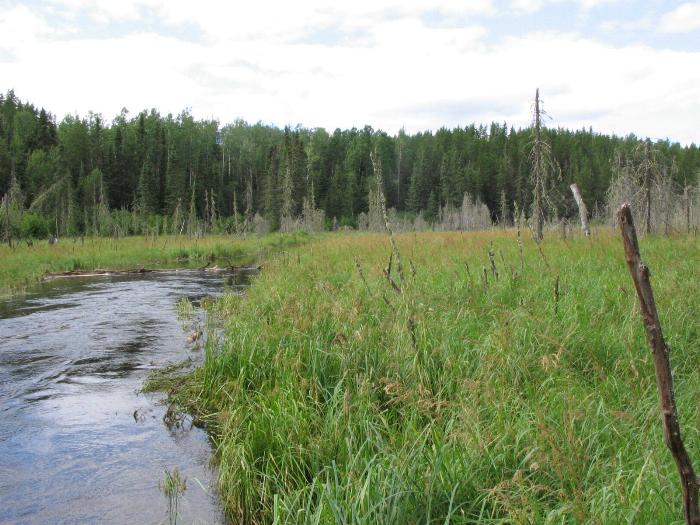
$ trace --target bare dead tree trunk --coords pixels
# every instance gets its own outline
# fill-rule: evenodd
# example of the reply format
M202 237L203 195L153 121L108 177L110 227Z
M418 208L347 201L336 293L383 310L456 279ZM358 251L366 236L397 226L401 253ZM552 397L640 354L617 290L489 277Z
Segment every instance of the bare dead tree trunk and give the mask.
M629 204L623 204L618 211L617 215L622 234L626 261L637 292L648 342L653 355L657 385L659 391L663 428L665 441L677 465L682 484L684 517L688 525L700 525L700 510L698 504L698 492L700 488L700 480L694 471L691 461L682 441L673 388L672 373L669 358L669 349L664 340L651 285L649 269L641 260L636 232Z
M501 225L502 229L506 229L508 225L508 210L507 199L506 195L505 190L501 190L500 201Z
M12 230L10 218L10 199L6 197L5 199L6 209L5 227L7 238L8 246L12 249Z
M253 175L252 168L249 167L249 177L246 185L245 202L246 207L245 210L245 215L244 219L243 232L247 233L249 227L253 220Z
M645 190L645 201L646 205L645 216L645 235L651 235L651 207L652 199L651 195L652 189L652 162L649 143L645 141L644 145L643 158L643 178Z
M237 234L239 233L238 219L237 196L235 188L233 190L233 200L232 204L233 210L233 215L234 223L233 225L234 233Z
M590 236L590 232L587 215L588 214L586 206L579 189L576 183L572 183L570 187L576 202L578 206L582 230L583 230L586 236Z
M686 185L684 187L684 200L685 208L686 222L686 226L687 234L690 234L690 222L691 212L690 214L691 203L690 194L688 186L686 181Z
M397 164L397 194L396 209L400 209L401 199L401 175L402 155L403 145L401 139L401 130L397 136L398 149Z
M14 192L12 190L16 182L16 171L15 157L13 153L11 160L11 179L10 187L6 193L5 197L6 211L6 226L7 240L8 244L11 249L13 248L12 239L12 227L10 215L10 209L13 205L13 196Z
M533 209L533 213L535 224L535 233L537 241L543 240L543 229L542 190L544 183L544 163L541 136L541 117L539 93L539 88L536 92L534 116L534 141L532 153L534 191Z

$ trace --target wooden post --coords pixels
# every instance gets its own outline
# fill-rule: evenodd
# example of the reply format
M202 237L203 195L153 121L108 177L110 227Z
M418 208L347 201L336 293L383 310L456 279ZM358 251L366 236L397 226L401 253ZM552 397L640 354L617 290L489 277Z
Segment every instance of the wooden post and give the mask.
M582 230L583 230L586 236L590 236L590 232L587 215L588 214L586 206L579 189L576 183L569 185L572 192L575 200L578 206Z
M669 358L669 349L664 340L651 285L649 269L641 260L636 232L629 203L621 206L617 214L623 240L626 261L636 289L641 308L642 317L648 342L653 355L657 385L659 392L663 428L665 441L677 465L682 484L684 517L688 525L700 525L700 510L698 504L698 492L700 488L700 480L695 473L690 459L682 441L673 389L672 375Z

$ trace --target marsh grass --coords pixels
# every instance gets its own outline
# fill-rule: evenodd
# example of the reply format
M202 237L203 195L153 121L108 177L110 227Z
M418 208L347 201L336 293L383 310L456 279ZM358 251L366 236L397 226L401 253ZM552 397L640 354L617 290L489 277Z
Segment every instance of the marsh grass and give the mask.
M177 466L171 471L165 469L164 474L164 478L159 484L160 489L168 499L168 510L169 524L174 525L177 523L179 516L179 503L181 495L186 491L186 478L182 477Z
M181 324L184 330L188 327L195 314L195 307L188 297L182 297L177 301L176 306L176 315L178 320Z
M172 392L178 384L180 378L185 370L192 366L193 361L190 357L181 361L176 362L154 370L150 373L146 381L140 391L146 393L161 391L159 392Z
M331 236L268 261L244 298L228 294L212 308L226 320L226 336L207 345L205 362L182 382L176 398L207 426L215 441L221 501L234 522L295 524L446 523L682 523L681 496L674 463L663 442L653 368L618 236L608 230L596 231L591 239L546 240L538 246L510 230L479 233L424 233L397 236L398 247L414 269L400 298L390 290L384 271L392 249L385 235ZM670 345L681 425L691 457L700 459L700 328L696 313L700 311L699 246L694 237L648 238L642 240L642 253L651 270L662 323ZM472 272L485 268L486 287Z
M0 296L19 292L40 281L46 273L76 270L150 268L158 268L178 266L195 267L216 264L220 266L250 262L269 253L286 249L308 240L308 235L301 233L289 234L275 234L259 237L210 236L202 238L188 238L184 236L162 236L156 241L147 237L61 239L58 244L50 245L47 241L35 242L32 247L22 244L12 249L5 245L0 245Z

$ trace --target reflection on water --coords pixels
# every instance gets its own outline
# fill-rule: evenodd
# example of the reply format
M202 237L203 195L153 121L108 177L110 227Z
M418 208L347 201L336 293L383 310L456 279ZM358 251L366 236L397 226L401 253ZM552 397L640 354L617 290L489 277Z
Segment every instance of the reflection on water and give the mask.
M202 354L188 348L182 326L176 318L175 304L184 296L195 302L228 288L241 289L247 282L242 272L234 276L202 272L181 272L177 273L59 279L42 285L31 294L0 302L0 516L1 523L167 523L167 500L157 487L166 470L178 467L188 484L180 503L181 523L219 523L224 520L212 489L214 474L208 466L210 449L206 434L198 429L168 430L162 420L165 408L158 403L161 397L137 393L149 371L167 363Z

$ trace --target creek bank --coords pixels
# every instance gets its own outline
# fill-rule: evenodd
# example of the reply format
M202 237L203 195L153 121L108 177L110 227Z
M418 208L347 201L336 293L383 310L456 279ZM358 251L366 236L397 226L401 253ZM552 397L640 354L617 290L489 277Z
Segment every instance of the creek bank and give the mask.
M59 278L76 277L87 277L110 276L163 273L194 272L229 272L233 273L240 272L254 272L258 271L263 267L260 265L247 265L239 266L230 265L226 266L206 266L198 268L173 268L165 269L143 268L145 267L122 270L116 269L73 270L57 272L46 272L41 280L46 281Z

